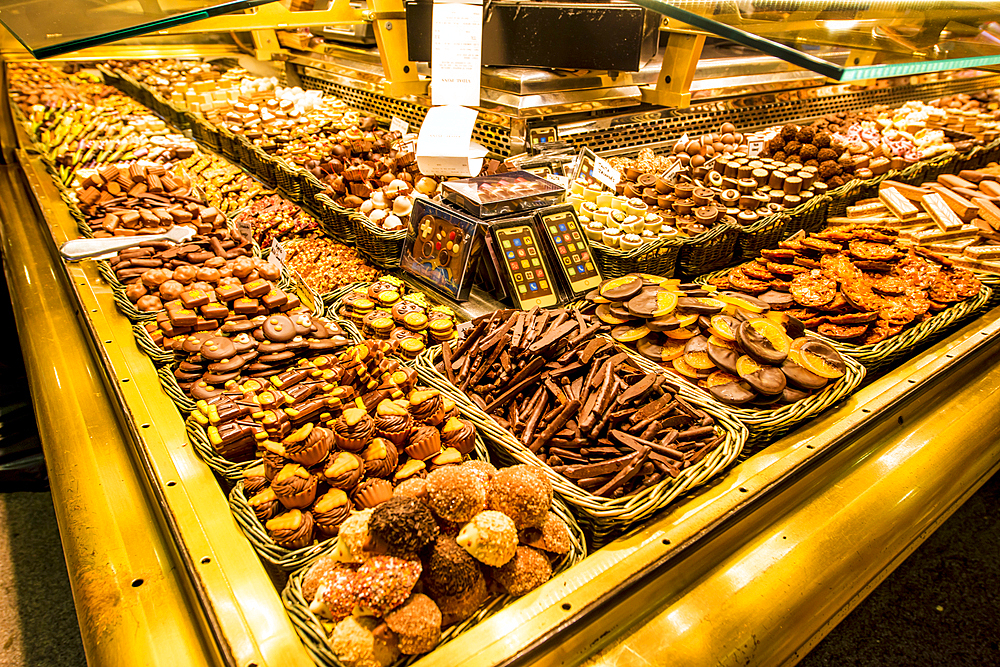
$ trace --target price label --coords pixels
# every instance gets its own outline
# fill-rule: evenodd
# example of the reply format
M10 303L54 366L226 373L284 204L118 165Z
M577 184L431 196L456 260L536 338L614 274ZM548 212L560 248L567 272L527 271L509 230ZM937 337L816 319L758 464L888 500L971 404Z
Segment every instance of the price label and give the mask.
M283 269L286 256L286 250L281 245L276 238L272 240L270 248L270 253L267 261L280 269Z
M597 157L594 164L593 173L594 178L610 189L614 190L616 186L621 180L621 174L611 166L609 162L603 158Z
M244 217L237 222L237 230L242 237L248 241L252 240L253 236L252 223L248 218Z
M408 122L393 115L390 126L390 132L398 132L401 136L405 136L407 134L409 126Z
M763 150L765 145L764 141L760 140L753 140L748 142L748 156L752 158L758 157Z

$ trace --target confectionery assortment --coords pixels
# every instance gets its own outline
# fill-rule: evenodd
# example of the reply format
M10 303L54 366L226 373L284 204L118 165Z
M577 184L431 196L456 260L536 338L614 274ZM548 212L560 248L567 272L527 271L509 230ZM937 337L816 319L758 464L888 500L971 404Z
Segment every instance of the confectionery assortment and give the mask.
M963 170L956 174L942 174L934 181L915 186L890 180L880 183L879 198L860 201L846 210L847 216L828 219L832 227L872 224L888 226L898 230L901 238L935 254L934 258L941 264L995 274L1000 272L1000 264L992 261L1000 257L996 250L1000 241L1000 166L993 164L980 170Z
M342 524L337 554L319 558L302 578L302 592L313 613L324 621L332 651L344 665L390 665L402 656L415 656L430 651L441 641L442 629L468 619L493 595L522 596L552 578L553 566L569 552L572 538L566 523L550 510L553 494L550 482L537 467L518 465L498 470L484 462L474 461L439 466L417 481L398 485L392 498L371 509L357 512Z
M180 162L181 167L196 180L208 203L227 215L241 211L257 201L275 195L274 191L269 189L244 171L218 155L203 153L198 153Z
M231 312L255 317L265 302L261 299L275 289L271 282L281 278L280 268L252 256L249 244L239 234L223 229L216 233L196 236L180 246L163 240L145 241L134 247L120 251L108 261L120 283L124 286L125 295L140 311L157 311L166 308L172 322L195 320L189 326L211 327L219 320L224 320ZM192 291L198 293L196 297L189 296L182 302L183 308L178 308L178 300ZM210 322L197 322L201 318Z
M98 81L37 63L10 67L11 97L96 237L152 235L182 224L197 234L182 244L146 239L107 260L153 343L166 352L171 372L217 458L244 467L237 491L270 541L291 553L336 538L329 551L300 572L302 594L343 666L388 665L435 649L448 627L474 617L495 595L521 596L547 582L573 547L571 525L553 511L553 480L565 480L598 501L613 503L675 479L723 446L727 433L711 414L744 414L727 406L767 411L808 399L845 377L851 346L876 345L981 292L975 271L1000 274L1000 165L960 171L917 185L890 175L873 198L855 202L821 232L797 234L701 284L635 272L603 282L572 308L493 311L463 324L449 304L367 264L353 248L324 237L317 219L226 160L193 144L135 101ZM665 239L696 237L720 225L745 228L857 179L868 180L951 151L965 152L1000 138L1000 103L994 91L832 114L809 123L743 133L727 122L715 133L679 140L666 153L642 148L634 158L610 158L622 178L613 191L582 179L566 192L590 241L626 251ZM166 99L319 179L330 198L388 232L406 230L416 197L443 197L484 218L508 212L503 202L563 194L544 180L497 172L459 185L419 173L412 142L327 94L288 87L238 68L190 61L108 63ZM532 462L501 469L476 458L477 429L446 391L423 386L417 371L426 361L505 432L497 444ZM322 295L349 285L328 319L311 312L281 279L284 266ZM277 242L285 253L281 264L254 256Z
M287 253L284 263L291 269L311 288L322 295L349 284L370 281L377 277L380 271L367 263L354 249L314 232L292 238L282 243Z
M226 218L217 208L205 205L201 197L192 191L190 178L178 169L168 171L163 165L133 162L105 166L81 180L75 192L80 207L95 237L149 235L162 233L177 225L187 226L202 234L226 228Z
M600 319L576 311L535 309L531 311L499 311L473 322L460 342L442 344L439 370L538 458L559 473L591 494L611 498L627 496L657 483L700 461L725 439L716 432L712 416L686 402L663 375L651 375L631 362L627 353L617 350L613 342L597 335L609 329Z
M833 228L818 233L793 237L780 243L777 249L762 251L762 256L756 260L739 265L712 281L717 286L755 296L770 307L798 320L807 328L838 341L867 345L878 343L954 304L978 294L981 284L971 271L941 263L937 255L904 239L897 228L867 224ZM887 188L880 199L902 215L912 217L918 215L917 208L893 188Z
M400 280L387 274L380 279L365 286L361 286L343 296L337 309L337 314L342 318L352 321L366 336L398 343L397 353L405 359L414 359L425 350L427 346L452 340L457 336L457 318L453 309L446 305L434 305L425 293L408 287Z
M267 152L309 171L325 185L330 196L339 205L362 212L370 221L386 231L405 229L415 192L431 196L439 190L439 180L423 176L418 170L412 147L395 134L376 128L376 120L349 109L342 101L319 91L283 87L268 79L256 79L240 68L224 71L205 66L169 61L157 61L149 63L111 63L137 80L152 82L153 87L176 103L198 95L213 98L194 104L208 119L236 134L244 135Z
M727 404L766 408L781 403L792 403L808 397L844 375L845 363L838 352L826 342L804 336L803 324L783 312L791 298L778 292L767 292L758 298L742 293L718 290L712 285L686 284L653 276L629 275L609 280L587 297L596 307L595 316L613 327L611 335L615 340L633 347L638 353L707 390L716 399Z

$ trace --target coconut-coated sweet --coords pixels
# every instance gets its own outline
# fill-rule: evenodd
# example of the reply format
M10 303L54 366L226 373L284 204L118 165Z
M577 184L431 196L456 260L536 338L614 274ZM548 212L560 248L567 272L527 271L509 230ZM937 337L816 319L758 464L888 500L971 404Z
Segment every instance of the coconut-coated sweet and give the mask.
M463 526L456 539L457 543L482 563L495 567L500 567L513 557L518 543L517 531L513 520L501 511L487 510L476 515L470 522Z

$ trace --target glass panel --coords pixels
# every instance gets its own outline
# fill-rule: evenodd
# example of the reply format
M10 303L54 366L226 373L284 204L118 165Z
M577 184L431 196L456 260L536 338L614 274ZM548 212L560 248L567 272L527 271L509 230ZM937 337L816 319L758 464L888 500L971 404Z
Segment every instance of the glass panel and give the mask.
M849 81L891 76L912 75L952 69L996 67L1000 61L1000 2L993 0L699 0L679 0L669 3L658 0L631 0L637 4L694 27L760 50L839 81ZM823 58L822 49L830 45L850 49L848 58Z
M64 54L79 49L110 42L268 3L275 0L232 0L220 3L206 0L0 0L0 22L38 59Z

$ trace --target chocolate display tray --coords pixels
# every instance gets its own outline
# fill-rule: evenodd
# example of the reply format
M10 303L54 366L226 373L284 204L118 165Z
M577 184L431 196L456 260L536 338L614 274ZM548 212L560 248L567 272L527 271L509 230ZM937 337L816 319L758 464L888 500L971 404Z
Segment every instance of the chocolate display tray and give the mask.
M502 174L445 182L442 188L442 196L445 201L455 205L474 216L485 219L544 207L559 203L565 191L562 187L527 171L516 171Z

